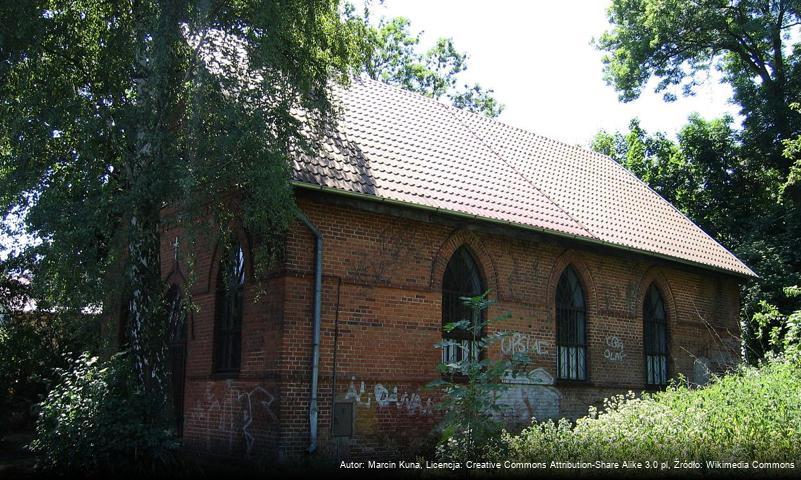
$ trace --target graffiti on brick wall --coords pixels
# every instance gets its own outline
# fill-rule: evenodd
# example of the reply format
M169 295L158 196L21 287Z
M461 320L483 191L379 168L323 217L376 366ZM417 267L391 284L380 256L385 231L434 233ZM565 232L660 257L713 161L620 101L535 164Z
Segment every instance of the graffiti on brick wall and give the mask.
M511 355L515 353L522 353L540 355L544 355L548 354L549 342L539 339L537 339L530 335L518 332L505 332L505 334L501 339L501 352L505 355Z
M216 382L207 382L204 396L196 402L189 416L195 424L205 426L206 442L206 448L211 450L213 438L222 438L227 444L230 453L241 438L244 443L245 453L249 458L257 441L253 429L256 416L265 417L273 421L278 420L272 409L272 405L275 400L275 396L261 386L256 386L248 390L236 387L230 379L223 384Z
M393 387L391 392L381 384L375 384L374 391L376 402L379 407L386 407L395 404L398 409L404 410L410 414L431 415L433 412L433 402L430 397L425 400L425 404L419 393L415 392L410 393L406 392L398 396L398 390L397 386Z
M619 363L624 361L627 355L624 350L624 342L617 336L611 335L606 337L606 348L603 353L604 357L607 361Z
M276 398L263 388L258 386L248 392L238 393L237 398L242 408L243 422L242 430L245 442L246 449L246 453L249 457L255 443L255 438L252 430L254 418L254 405L258 408L262 408L267 415L274 421L277 419L271 409L271 405Z
M351 400L359 406L367 408L371 406L372 399L369 395L365 395L366 390L364 381L362 381L358 390L355 384L356 380L355 376L351 378L351 382L345 395L345 400ZM365 396L365 400L361 400L363 396Z
M375 404L380 410L394 405L399 411L403 411L410 415L422 415L427 416L433 414L433 400L429 397L424 400L418 392L404 392L399 394L397 386L392 387L391 390L380 383L375 383L371 396L368 392L364 381L361 381L358 388L355 376L351 380L344 399L353 401L356 405L365 408L370 408L375 400Z
M498 415L501 420L512 423L529 423L532 418L543 419L558 418L560 412L561 393L553 385L553 378L544 368L538 368L529 372L520 374L509 373L501 380L509 386L499 391L495 403L502 408Z

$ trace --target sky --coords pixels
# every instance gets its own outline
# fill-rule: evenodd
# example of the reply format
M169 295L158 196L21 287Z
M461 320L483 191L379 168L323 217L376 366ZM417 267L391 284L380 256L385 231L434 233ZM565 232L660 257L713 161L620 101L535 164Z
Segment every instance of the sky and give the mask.
M554 139L586 146L599 130L615 131L626 130L631 119L637 116L647 131L664 131L672 136L683 126L691 113L696 112L709 119L728 113L737 118L737 108L729 103L731 88L716 82L716 71L694 97L680 97L675 102L665 103L661 94L653 93L654 80L638 100L628 103L619 102L615 91L602 78L602 54L590 43L608 28L606 15L609 0L531 1L496 0L491 1L453 0L386 0L382 3L372 3L373 17L405 16L410 19L413 31L424 31L421 44L427 49L438 37L451 37L457 49L468 53L468 67L463 79L495 90L495 96L506 108L498 120Z

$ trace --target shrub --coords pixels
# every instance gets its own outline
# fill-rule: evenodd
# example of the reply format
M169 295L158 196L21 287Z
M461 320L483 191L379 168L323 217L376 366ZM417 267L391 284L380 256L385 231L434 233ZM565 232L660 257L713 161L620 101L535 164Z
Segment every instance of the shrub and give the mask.
M0 436L6 429L19 430L31 428L35 419L35 406L45 398L48 390L56 380L54 369L69 365L60 351L68 349L71 345L62 333L55 319L45 315L29 312L23 313L5 314L0 321L0 387Z
M790 359L796 361L801 360L801 310L794 311L786 315L781 313L777 307L762 300L759 305L759 310L753 315L753 323L759 327L758 334L759 338L767 337L768 343L772 350L772 353L781 354ZM784 287L785 296L790 299L801 297L801 290L798 286Z
M135 384L128 354L121 353L104 362L85 354L73 362L70 368L60 371L60 381L50 392L41 407L41 412L36 425L36 437L30 448L42 455L44 468L62 471L100 472L119 472L129 474L133 471L153 471L175 461L175 452L179 444L166 418L163 400L147 397L133 387Z
M440 427L442 431L442 439L436 450L437 457L446 461L455 461L479 458L486 452L497 449L502 424L499 420L503 408L496 403L497 394L508 386L502 381L509 373L518 371L529 362L527 355L519 352L510 357L497 360L466 355L464 359L451 363L439 363L438 369L442 377L428 384L428 387L442 391L443 397L437 408L445 411ZM489 319L484 313L495 301L487 299L487 292L482 295L462 298L464 304L470 308L471 318L450 323L444 326L446 331L464 330L480 351L486 351L508 333L500 332L482 335L489 326L504 320L510 315ZM435 346L444 349L451 341L445 340Z
M783 359L773 359L757 367L741 367L739 371L716 379L708 387L693 389L675 384L663 392L647 394L638 397L631 393L608 399L602 412L591 409L589 414L572 424L566 420L535 423L517 436L506 434L504 438L510 457L524 461L556 460L567 461L697 460L744 461L798 461L801 455L801 368L797 363Z

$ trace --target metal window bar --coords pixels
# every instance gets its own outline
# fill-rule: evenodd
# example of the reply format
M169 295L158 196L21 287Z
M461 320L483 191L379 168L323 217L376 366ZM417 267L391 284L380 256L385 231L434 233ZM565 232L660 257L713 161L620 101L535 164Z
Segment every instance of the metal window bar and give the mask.
M644 329L644 348L646 372L646 384L652 386L662 386L667 384L668 378L668 367L667 316L663 300L657 288L652 284L647 291L643 307Z
M563 274L558 284L556 293L557 365L558 378L568 380L586 380L586 315L583 291L576 275L572 268L568 267Z
M443 362L450 363L460 362L469 359L478 360L481 354L478 343L478 338L474 339L472 331L465 329L455 329L449 332L444 330L445 325L463 320L472 321L473 311L464 303L463 298L476 296L482 294L484 290L483 282L477 264L468 250L464 247L460 247L455 251L447 265L443 279L442 315L443 337L444 344L442 355Z
M217 291L217 316L215 330L214 366L216 372L234 372L239 369L241 362L241 331L244 283L245 281L244 254L240 245L236 245L229 260L221 264L218 276Z

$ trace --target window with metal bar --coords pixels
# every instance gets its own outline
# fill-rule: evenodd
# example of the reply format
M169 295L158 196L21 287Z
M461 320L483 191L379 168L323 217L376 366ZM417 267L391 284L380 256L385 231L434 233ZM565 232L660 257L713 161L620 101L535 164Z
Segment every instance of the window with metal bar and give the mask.
M655 285L651 283L646 294L643 307L644 329L644 345L645 363L646 385L658 387L667 385L668 376L668 354L667 331L667 314L661 294Z
M582 381L587 379L586 356L586 310L584 293L577 274L572 266L568 266L562 274L556 289L556 325L557 347L557 370L558 378L564 380L577 380Z
M245 268L244 253L241 245L235 244L229 256L225 257L221 261L217 278L216 291L215 325L214 340L214 371L220 373L234 373L239 371L241 360L241 332L243 301L243 294L245 279Z
M472 320L473 311L463 303L462 297L473 297L484 293L485 287L477 264L467 248L463 246L456 250L449 261L444 274L442 290L442 312L443 340L446 344L442 350L442 362L447 363L453 363L471 358L477 360L480 354L478 346L471 333L462 329L456 329L449 332L444 331L445 325L462 320Z
M167 327L170 388L168 393L171 400L176 430L179 435L182 431L184 416L184 393L186 358L186 312L184 308L183 298L180 287L174 283L168 291L166 298L168 307L168 320Z

